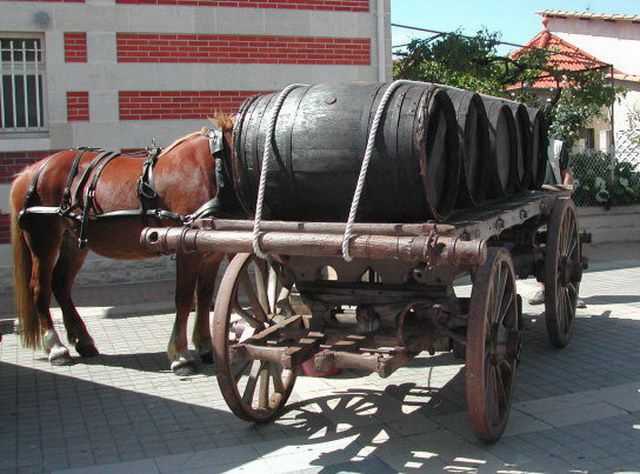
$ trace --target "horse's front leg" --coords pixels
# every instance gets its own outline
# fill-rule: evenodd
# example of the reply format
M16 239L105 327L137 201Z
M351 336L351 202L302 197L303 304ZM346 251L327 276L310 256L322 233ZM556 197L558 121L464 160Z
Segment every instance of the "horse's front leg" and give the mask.
M209 364L213 364L212 340L210 326L210 316L211 306L215 289L215 282L221 260L224 258L224 254L215 254L203 259L198 272L197 287L197 308L196 319L193 331L192 340L203 363Z
M198 257L190 255L178 254L176 261L176 289L175 296L176 316L167 351L173 372L179 376L187 376L197 374L197 367L195 361L188 349L187 330L188 317L193 304L198 271Z

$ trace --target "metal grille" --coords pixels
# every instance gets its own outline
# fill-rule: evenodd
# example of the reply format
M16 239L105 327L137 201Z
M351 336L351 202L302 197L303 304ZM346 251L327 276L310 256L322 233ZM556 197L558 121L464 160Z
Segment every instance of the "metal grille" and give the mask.
M598 206L607 207L640 204L640 164L636 165L633 160L620 160L619 155L619 147L616 147L617 154L609 154L592 150L587 151L570 156L568 164L572 169L574 174L576 189L573 197L578 206ZM640 163L636 157L635 163Z
M616 158L618 161L631 163L640 170L640 129L629 129L627 130L619 130L616 134L616 143L615 148Z
M43 77L44 67L41 40L36 38L0 38L0 52L1 56L0 65L0 132L25 132L40 131L45 129L45 119L43 95Z

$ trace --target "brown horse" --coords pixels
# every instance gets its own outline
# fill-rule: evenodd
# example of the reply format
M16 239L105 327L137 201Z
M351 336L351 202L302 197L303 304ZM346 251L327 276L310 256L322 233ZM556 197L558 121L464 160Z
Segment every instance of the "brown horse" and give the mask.
M54 327L50 312L51 293L55 296L61 308L68 340L83 358L98 355L94 342L74 305L71 294L74 280L85 259L88 249L106 257L118 259L143 259L155 256L140 248L139 240L142 228L158 221L154 218L133 215L90 219L86 234L88 247L82 248L78 245L79 225L76 220L56 214L29 214L19 217L34 176L49 157L26 168L15 178L11 190L11 229L14 258L14 290L23 343L32 348L42 347L53 365L63 365L72 361L68 350L61 341ZM153 172L154 189L165 210L183 216L189 215L216 196L220 188L216 180L216 163L230 148L233 120L222 115L215 119L223 132L224 149L213 157L206 128L177 140L158 156ZM188 350L187 320L194 301L194 289L197 299L196 321L192 341L204 362L212 362L212 345L209 326L209 313L213 296L215 279L223 254L213 253L204 257L184 254L177 255L176 291L175 295L176 317L168 348L172 371L180 376L196 373L196 365ZM138 209L141 205L137 192L142 166L142 158L122 155L109 162L100 175L95 190L95 207L103 212ZM30 206L59 206L63 201L63 195L77 150L67 150L55 154L40 173ZM80 160L71 189L79 196L76 188L85 186L81 177L97 153L86 151ZM178 220L162 220L162 225L182 225Z

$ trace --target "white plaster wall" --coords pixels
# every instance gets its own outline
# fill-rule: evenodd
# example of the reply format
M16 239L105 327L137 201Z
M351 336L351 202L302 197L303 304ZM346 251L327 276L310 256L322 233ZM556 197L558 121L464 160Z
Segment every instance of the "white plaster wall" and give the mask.
M592 234L592 242L596 244L611 242L633 242L640 241L640 206L626 206L622 207L617 207L606 210L600 207L578 207L580 229Z
M621 101L614 106L614 127L616 131L630 128L629 116L635 108L636 113L640 113L640 83L624 82L620 82L620 84L627 89L626 95L619 100ZM640 124L636 124L635 127L640 126ZM637 54L640 55L640 50Z
M571 18L564 19L558 18L549 18L548 28L562 38L605 62L613 64L616 68L627 74L640 75L640 55L637 51L640 47L640 24L627 21L616 21L586 20Z
M602 61L611 64L622 73L640 76L640 24L627 21L586 20L573 18L563 18L549 17L548 27L553 33ZM620 96L620 100L614 104L614 132L628 128L628 120L629 108L640 107L640 84L636 82L624 81L616 81L617 84L628 90L626 96Z
M141 281L157 281L175 278L175 262L169 257L165 256L143 260L127 261L107 259L90 252L82 269L76 279L76 285L83 286L97 286L107 284ZM11 291L12 285L11 245L0 245L0 292ZM0 308L0 312L6 312L8 308Z
M293 82L307 83L348 80L378 81L381 77L391 80L390 0L370 0L370 11L366 13L242 8L183 7L146 5L116 5L114 0L86 0L86 4L72 4L37 2L0 2L0 32L11 33L29 32L42 34L44 38L46 71L45 88L49 132L48 137L13 139L0 138L0 151L45 150L87 145L116 149L144 146L153 138L161 145L167 145L176 138L206 125L206 120L118 121L118 90L275 90ZM362 37L371 39L371 66L316 65L226 64L133 64L116 62L115 32L290 35L332 37ZM160 278L169 278L173 272L171 262L160 259L137 262L109 261L93 255L88 261L79 283L86 285L135 279L139 272L152 272ZM75 31L87 32L88 63L64 63L63 33ZM90 122L66 122L66 92L74 90L89 91ZM10 249L8 245L0 245L0 289L10 286ZM8 210L9 185L0 185L0 211ZM378 47L378 1L382 2L383 48ZM33 15L42 11L49 15L50 22L44 29L35 24ZM382 62L377 58L380 50L384 55ZM384 72L379 74L379 64L383 64Z
M46 99L50 138L41 138L36 144L20 140L0 139L0 150L23 150L63 148L81 145L93 145L114 148L131 148L147 143L150 136L167 137L163 144L192 129L192 123L145 121L135 123L118 121L118 90L200 90L204 89L237 90L275 90L293 82L309 82L352 80L378 81L378 20L376 0L371 0L370 13L295 10L141 5L116 5L113 0L87 0L87 4L0 2L0 32L41 32L44 36L46 67ZM340 37L362 37L371 39L371 66L330 65L212 64L146 64L116 63L115 32L142 32L224 34L253 34ZM68 31L87 31L88 63L64 63L63 34ZM66 122L66 91L88 90L90 98L90 122ZM378 0L384 3L384 77L391 78L391 59L389 13L389 0ZM50 24L43 29L33 22L36 11L49 14Z

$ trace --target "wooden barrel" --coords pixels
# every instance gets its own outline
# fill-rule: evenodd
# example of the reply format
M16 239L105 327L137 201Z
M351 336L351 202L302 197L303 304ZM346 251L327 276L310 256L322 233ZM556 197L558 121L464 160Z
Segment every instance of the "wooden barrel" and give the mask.
M277 118L273 143L274 153L269 162L264 205L265 218L287 220L346 221L364 154L369 131L377 106L389 84L351 83L323 83L294 89L284 101ZM432 84L425 83L416 85L400 85L393 93L384 110L359 207L358 220L374 222L416 222L431 219L444 220L452 209L456 199L460 161L455 113L450 99L444 90ZM235 187L242 204L250 214L254 214L265 138L268 123L277 94L249 98L241 108L235 125L232 164Z
M542 110L535 108L527 107L531 125L531 135L532 139L531 149L532 157L531 166L532 172L530 184L530 189L539 189L544 182L547 167L548 155L548 122L545 114Z
M486 113L482 99L479 94L473 92L447 86L446 90L452 101L455 108L459 134L459 146L461 154L461 168L456 207L472 207L480 205L485 200L487 193L488 179L490 168L487 161L490 154L489 131Z
M515 121L508 105L501 99L493 97L482 95L489 123L490 158L489 185L487 193L487 198L498 198L513 195L517 188L518 184L516 173L516 166L512 165L517 154L517 135Z
M512 163L516 168L517 190L521 191L528 190L532 179L532 137L531 124L527 107L522 103L511 101L505 101L511 110L515 121L517 142L517 152Z

